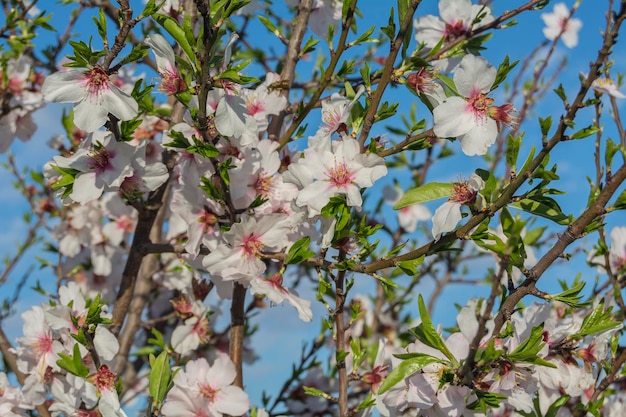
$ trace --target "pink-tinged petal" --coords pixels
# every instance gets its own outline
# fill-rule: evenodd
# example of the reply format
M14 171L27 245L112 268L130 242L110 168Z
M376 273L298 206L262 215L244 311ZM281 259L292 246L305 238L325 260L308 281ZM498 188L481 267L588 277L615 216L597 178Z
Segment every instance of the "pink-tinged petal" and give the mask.
M462 217L461 212L461 205L458 203L448 201L441 205L435 212L432 220L433 220L432 234L436 241L441 237L442 234L454 230L456 226Z
M42 94L47 101L56 102L64 102L75 103L84 99L87 94L87 89L84 84L85 82L85 76L81 71L75 70L57 72L48 76L45 80L42 87Z
M450 97L445 102L434 108L433 112L434 122L434 131L437 136L443 138L452 137L456 137L464 134L471 130L476 124L474 114L468 110L468 103L460 97Z
M471 97L479 93L488 93L491 89L497 74L496 68L490 64L483 58L469 54L464 56L454 74L454 82L458 92L465 97Z
M477 155L484 155L488 149L496 140L498 131L496 122L490 118L485 118L481 124L477 125L464 135L459 138L463 152L468 156Z
M571 48L575 47L578 43L578 32L582 26L582 21L578 19L570 19L568 22L566 31L563 34L561 38L566 47Z
M296 200L296 204L301 207L305 205L309 206L309 208L315 211L315 213L311 212L310 215L312 216L319 213L324 206L328 203L331 197L335 195L335 193L328 182L324 181L317 181L310 184L300 191Z
M347 202L348 206L355 207L361 207L362 203L362 199L361 194L359 188L353 185L350 185L344 190L347 198Z
M467 358L469 351L469 342L467 338L460 332L456 332L449 336L445 343L448 348L453 355L456 359L461 360Z
M221 388L214 404L216 410L223 414L235 416L240 416L247 412L250 407L250 401L247 394L240 388L235 386L228 386Z
M174 351L180 354L185 354L195 349L199 346L200 341L197 335L193 333L193 325L186 324L177 326L172 333L171 339L171 343ZM194 320L196 318L192 318L187 320L187 322Z

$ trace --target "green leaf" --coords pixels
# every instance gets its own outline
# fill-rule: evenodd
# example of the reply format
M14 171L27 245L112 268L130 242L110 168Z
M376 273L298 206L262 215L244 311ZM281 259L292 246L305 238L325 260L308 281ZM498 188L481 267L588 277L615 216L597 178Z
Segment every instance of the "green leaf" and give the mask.
M280 38L281 36L280 32L272 22L267 17L259 15L258 18L265 27L272 33L276 36Z
M511 64L509 60L509 56L507 54L503 61L499 66L497 72L495 80L491 88L491 91L495 90L506 78L509 72L517 65L519 61L516 61Z
M556 368L556 366L542 359L537 356L538 352L542 349L545 344L543 341L543 324L532 328L529 338L518 345L514 351L507 355L506 355L509 360L515 362L524 362L537 364L554 368Z
M162 351L155 359L153 355L150 355L150 361L151 369L149 377L149 392L152 400L158 404L163 402L172 382L172 373L169 356L166 351Z
M396 266L402 270L406 275L413 276L417 275L417 267L421 265L426 257L423 256L418 257L420 258L404 261L400 261L396 263Z
M348 45L352 46L357 45L361 43L368 42L377 42L377 40L375 39L369 39L376 28L376 25L373 25L366 31L355 40L349 43L351 44Z
M612 312L612 307L605 308L603 301L594 308L590 314L586 315L579 331L572 335L568 336L568 339L578 339L590 335L603 332L621 325L621 322L615 321Z
M566 216L561 210L554 200L548 197L541 197L537 196L532 199L526 198L522 199L519 201L511 204L510 206L551 220L562 225L568 225L571 221L570 217Z
M178 21L169 16L157 13L152 15L152 18L168 32L181 47L191 62L195 62L195 55L191 46L187 39L184 29L180 25Z
M63 369L77 376L84 378L89 375L89 369L82 361L79 345L76 343L73 348L73 354L72 356L62 353L58 354L61 359L57 360L57 365Z
M576 279L571 287L560 293L548 296L547 299L556 300L564 303L574 308L581 308L589 305L590 301L581 303L582 296L581 292L585 286L585 282Z
M409 330L409 332L415 336L421 342L443 353L450 361L453 367L458 367L459 363L458 361L447 347L434 326L429 316L421 294L418 297L418 306L421 322L418 326Z
M381 384L377 394L380 395L384 393L403 380L420 371L425 366L435 363L441 363L442 360L429 355L416 353L412 356L403 361L390 372Z
M544 119L540 117L539 118L540 127L543 137L547 136L552 125L552 118L553 117L549 116L548 117Z
M331 398L329 394L322 391L318 389L313 387L303 386L303 391L304 389L305 394L323 398L327 399Z
M517 161L522 140L523 135L516 138L509 134L507 138L506 157L506 161L509 166L514 170L516 170Z
M580 139L585 138L594 134L600 131L600 129L595 125L591 125L587 127L579 130L569 137L571 139Z
M450 183L441 183L433 182L407 191L393 207L396 210L406 207L410 205L452 196L454 189L454 185Z
M392 41L395 39L396 33L396 28L394 16L395 16L395 11L393 7L391 7L390 12L390 16L388 21L388 25L384 27L381 27L381 31Z
M315 256L315 252L309 251L310 239L309 237L303 237L295 242L291 247L285 259L285 264L297 264L302 262L314 256Z

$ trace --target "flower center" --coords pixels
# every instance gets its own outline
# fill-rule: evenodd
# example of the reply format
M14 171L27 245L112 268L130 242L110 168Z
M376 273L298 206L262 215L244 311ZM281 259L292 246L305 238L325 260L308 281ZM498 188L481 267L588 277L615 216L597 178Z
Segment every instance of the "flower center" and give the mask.
M265 107L263 102L260 100L256 98L252 98L246 102L247 112L248 110L249 115L253 116L257 114L265 111Z
M161 83L159 90L164 92L169 95L176 94L187 90L187 85L185 81L180 77L178 73L171 71L165 71L161 73L162 78Z
M455 23L446 23L445 28L445 39L448 41L453 40L457 38L466 33L467 30L463 21L458 19Z
M85 72L86 77L88 82L89 93L93 95L98 95L104 90L108 89L109 76L101 68L95 67Z
M242 247L245 254L249 257L258 256L258 255L263 247L263 243L259 240L259 236L251 235L247 236L243 239Z
M112 168L110 161L115 155L114 152L110 152L104 147L100 145L96 145L94 150L89 152L89 156L88 167L98 173L102 173L109 168Z
M95 381L94 381L97 391L100 392L107 390L111 390L114 389L116 375L112 372L107 365L102 365L95 376Z
M218 220L217 216L206 207L205 207L201 213L197 220L203 227L203 233L207 233L211 229L217 224Z
M199 384L200 392L200 393L212 403L215 401L217 394L219 390L214 389L214 388L207 384Z
M454 188L453 194L450 198L450 201L456 202L462 204L470 203L476 198L477 192L469 187L468 181L462 181L453 184Z
M257 178L254 184L254 188L257 193L263 195L267 195L271 187L272 179L273 178L263 172Z
M352 184L353 176L349 170L345 162L342 162L334 167L329 169L329 176L332 183L337 187L344 188L349 185Z

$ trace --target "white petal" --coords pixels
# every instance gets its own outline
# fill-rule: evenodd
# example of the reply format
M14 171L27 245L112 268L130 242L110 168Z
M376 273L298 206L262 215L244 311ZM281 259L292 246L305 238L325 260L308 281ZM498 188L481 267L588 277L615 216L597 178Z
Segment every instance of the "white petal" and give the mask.
M477 125L459 138L464 153L469 156L476 155L484 155L487 151L489 146L490 146L495 142L497 135L497 124L492 118L485 118L481 124Z
M462 217L461 212L461 205L458 203L447 201L438 208L437 209L433 217L433 222L432 233L435 240L438 240L442 234L454 230L456 226Z
M471 130L476 124L474 114L470 111L466 111L468 104L462 97L450 97L445 102L434 108L433 112L434 122L433 128L436 135L441 138L456 137L464 134Z
M87 90L84 85L85 77L82 71L74 70L62 71L49 75L45 80L42 87L42 93L46 100L53 102L66 102L75 103L80 101L85 98L87 94Z
M483 58L469 54L464 56L454 74L454 81L459 93L466 97L470 97L478 92L485 93L489 92L495 80L497 72L496 68L490 64Z
M102 326L97 326L96 329L94 339L94 344L96 351L100 357L107 361L112 360L119 351L119 343L116 337L106 328Z

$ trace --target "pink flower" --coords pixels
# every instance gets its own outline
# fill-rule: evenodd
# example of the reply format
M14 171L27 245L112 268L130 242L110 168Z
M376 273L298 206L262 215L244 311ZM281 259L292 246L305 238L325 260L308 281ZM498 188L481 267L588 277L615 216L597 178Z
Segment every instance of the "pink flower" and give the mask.
M482 155L486 153L488 148L495 142L498 132L497 122L508 124L512 123L512 106L508 105L497 107L492 105L494 100L486 94L490 92L498 71L483 58L472 55L465 55L454 74L454 83L461 97L456 96L450 97L434 109L434 133L441 138L452 137L458 137L465 155Z
M74 124L80 129L90 132L97 130L107 121L109 112L120 120L130 120L138 114L138 105L134 98L117 87L110 79L108 74L101 67L94 67L86 71L76 70L62 71L49 75L43 83L42 90L45 99L52 102L75 103L74 112Z
M575 47L578 42L578 32L582 26L582 20L570 17L571 12L564 3L556 3L552 13L544 13L540 16L546 25L546 27L542 30L547 39L553 40L560 36L566 47L571 48Z
M168 393L162 412L165 417L220 417L226 415L240 416L250 408L250 402L246 393L240 388L232 385L236 375L235 367L226 354L219 353L213 365L209 365L206 359L202 358L188 362L184 370L177 372L174 378L174 386Z

